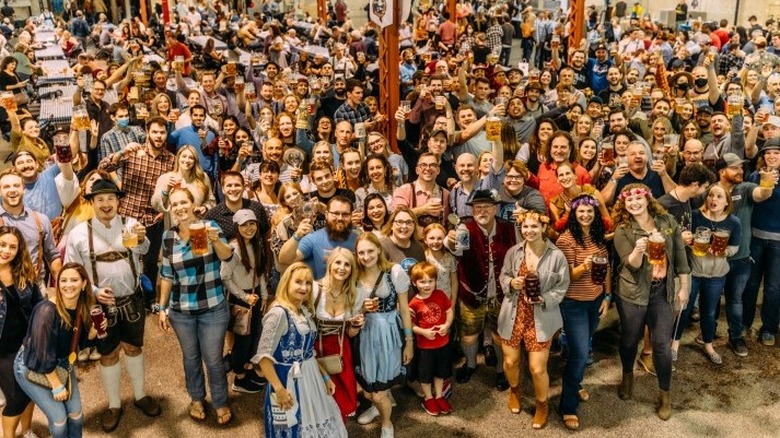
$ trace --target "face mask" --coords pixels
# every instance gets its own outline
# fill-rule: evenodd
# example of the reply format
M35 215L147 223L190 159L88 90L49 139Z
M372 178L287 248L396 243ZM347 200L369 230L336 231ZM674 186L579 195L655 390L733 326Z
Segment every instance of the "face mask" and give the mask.
M688 90L689 86L689 84L688 83L684 83L682 84L678 84L677 83L676 88L684 91Z
M125 128L129 126L129 122L130 122L129 118L119 118L121 119L117 119L117 125L122 128Z
M697 78L699 79L695 79L694 82L695 86L700 88L706 86L708 82L708 79L706 78Z

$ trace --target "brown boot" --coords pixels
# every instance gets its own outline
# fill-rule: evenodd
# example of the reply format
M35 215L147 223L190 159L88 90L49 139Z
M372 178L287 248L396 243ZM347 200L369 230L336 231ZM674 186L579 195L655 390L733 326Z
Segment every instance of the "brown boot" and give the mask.
M510 411L515 414L519 414L521 411L521 398L520 387L519 386L515 387L510 387L508 403L508 407Z
M628 400L632 398L633 390L633 384L634 378L633 373L623 373L621 382L618 388L618 394L621 400Z
M657 414L659 418L665 421L670 419L672 412L671 404L670 399L670 392L661 390L659 393L657 403Z
M537 430L545 427L547 423L548 419L549 405L547 400L543 401L536 400L536 410L533 418L532 427Z

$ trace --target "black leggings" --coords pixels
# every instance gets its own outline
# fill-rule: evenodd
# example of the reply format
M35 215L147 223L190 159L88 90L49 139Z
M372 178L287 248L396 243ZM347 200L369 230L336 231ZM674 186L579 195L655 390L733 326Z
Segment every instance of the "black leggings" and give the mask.
M262 326L262 298L252 307L252 311L250 325L251 329L249 335L234 335L234 343L231 354L231 362L230 366L233 372L237 374L243 374L247 372L243 365L250 363L250 359L255 355L261 334ZM230 294L229 299L230 304L239 303L246 306L246 303Z
M670 345L674 328L674 317L671 304L667 300L666 286L665 282L651 287L648 306L642 306L626 302L618 299L616 303L620 318L620 322L622 331L619 348L622 365L623 373L629 373L633 372L639 341L643 338L645 324L649 327L653 354L653 361L660 390L670 391L672 362Z
M6 399L6 404L1 415L5 417L13 417L21 415L30 403L31 400L18 384L15 378L13 367L16 353L0 354L0 387Z

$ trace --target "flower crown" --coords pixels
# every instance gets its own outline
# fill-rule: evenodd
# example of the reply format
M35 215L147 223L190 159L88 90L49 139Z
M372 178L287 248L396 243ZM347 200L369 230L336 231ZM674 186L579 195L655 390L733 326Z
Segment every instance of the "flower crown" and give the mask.
M633 196L646 196L650 195L649 190L643 187L639 187L631 189L626 189L622 191L619 196L619 199L624 200L628 197Z
M571 204L571 210L573 211L577 209L578 207L583 205L590 206L597 208L599 207L599 202L593 197L589 195L583 195L574 200Z
M524 211L516 215L516 220L518 224L522 224L528 218L536 220L545 225L550 223L550 218L546 215L537 211L533 210L527 210L529 211Z

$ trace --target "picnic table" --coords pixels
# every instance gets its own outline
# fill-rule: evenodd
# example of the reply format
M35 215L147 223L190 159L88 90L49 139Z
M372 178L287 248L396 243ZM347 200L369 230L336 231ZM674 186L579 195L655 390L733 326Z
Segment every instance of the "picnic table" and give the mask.
M43 60L62 59L66 58L64 53L61 47L55 44L39 49L35 50L35 56L36 60Z
M41 62L41 66L44 74L37 79L38 85L58 83L68 83L76 80L73 71L70 67L68 61L61 59L49 59Z
M47 123L53 123L57 125L69 125L73 114L73 105L72 95L67 97L63 96L58 98L46 99L41 100L40 106L39 121Z
M294 52L305 52L309 54L312 58L316 56L321 56L326 60L330 59L329 51L326 47L315 45L307 45L303 46L291 46L291 50Z
M151 62L156 62L161 65L165 63L165 61L162 57L158 55L153 53L150 53L148 54L143 55L143 61L146 65L147 64Z
M198 47L201 51L205 46L209 38L213 38L215 45L215 50L219 51L224 50L228 48L226 44L220 40L216 38L200 35L202 36L194 36L188 37L188 42Z
M34 41L35 43L39 43L56 42L56 33L53 31L46 31L38 30L35 32Z

